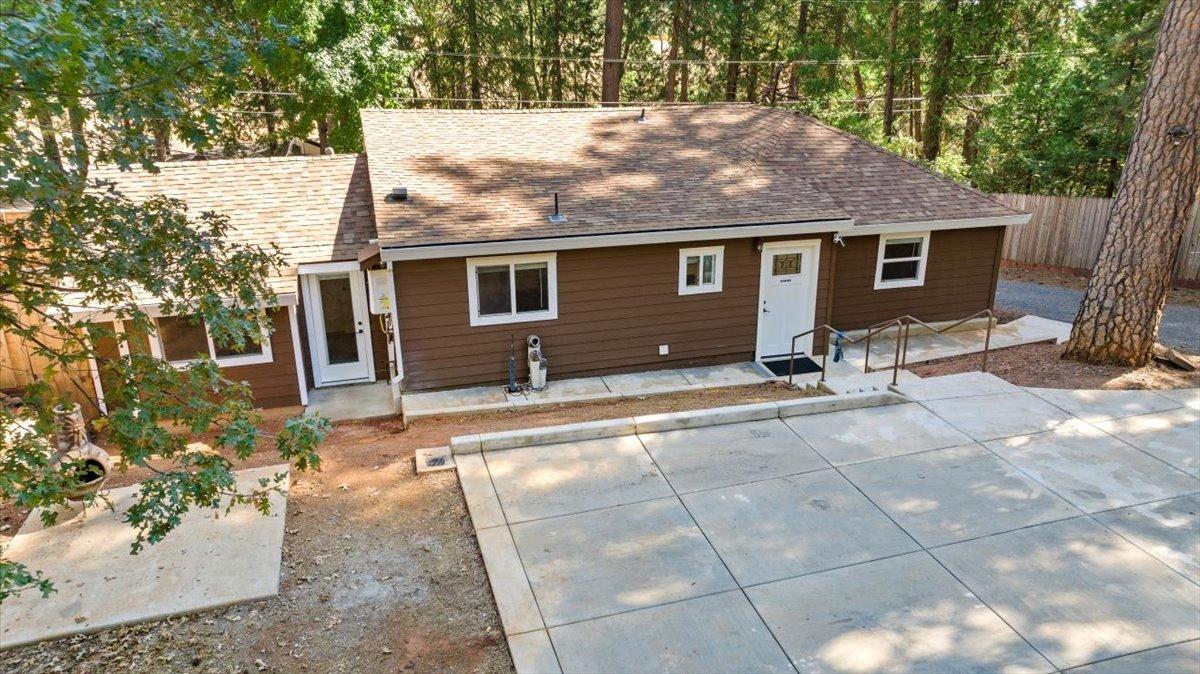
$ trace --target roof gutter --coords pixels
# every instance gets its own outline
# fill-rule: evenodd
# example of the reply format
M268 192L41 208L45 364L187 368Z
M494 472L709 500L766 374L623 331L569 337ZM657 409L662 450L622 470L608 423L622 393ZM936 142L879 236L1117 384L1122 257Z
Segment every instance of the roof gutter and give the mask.
M829 232L852 228L855 223L852 219L825 220L760 224L605 234L455 244L381 248L380 253L383 262L554 251L722 239L801 235Z
M858 225L838 232L842 237L943 230L994 227L999 226L1022 225L1027 223L1032 218L1031 214L1024 213L1015 215L947 220L919 221L865 225Z

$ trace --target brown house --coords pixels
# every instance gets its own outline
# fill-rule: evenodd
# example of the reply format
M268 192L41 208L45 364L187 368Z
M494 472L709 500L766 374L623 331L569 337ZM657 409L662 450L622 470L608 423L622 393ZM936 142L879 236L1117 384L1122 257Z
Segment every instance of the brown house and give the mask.
M192 209L224 211L241 241L279 244L293 265L276 279L281 308L275 309L275 332L256 354L223 355L194 327L164 316L145 348L168 359L206 348L237 377L248 380L265 407L305 402L307 389L393 378L410 390L501 383L507 379L510 348L537 333L552 364L550 378L787 357L792 336L825 322L847 331L907 313L932 321L960 318L992 305L1005 226L1024 223L1028 216L825 124L789 111L740 105L636 110L481 111L363 110L364 155L166 164L160 174L113 174L130 197L160 193L186 200ZM809 355L824 348L807 337L798 346Z

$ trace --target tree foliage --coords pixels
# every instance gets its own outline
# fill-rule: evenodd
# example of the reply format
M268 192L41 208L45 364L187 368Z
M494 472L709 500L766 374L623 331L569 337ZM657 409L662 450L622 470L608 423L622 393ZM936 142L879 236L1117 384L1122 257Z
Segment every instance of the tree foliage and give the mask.
M43 519L51 524L77 479L70 463L59 465L49 442L54 406L63 401L49 383L57 379L75 380L97 354L96 342L149 334L154 322L141 303L153 299L163 315L185 315L207 325L215 343L236 349L261 339L275 297L267 279L284 261L277 250L229 243L227 219L218 213L190 213L183 203L160 196L137 204L92 175L97 161L152 172L166 132L170 132L203 150L227 123L220 112L246 73L281 55L281 45L212 13L159 1L85 0L40 0L10 3L0 34L0 204L25 210L21 218L6 218L0 233L0 330L26 342L41 366L24 392L23 409L0 408L0 499L22 508L42 508ZM151 472L124 518L137 532L134 551L167 535L190 509L249 504L266 511L271 493L282 488L282 474L248 491L237 490L232 472L235 460L247 458L266 438L247 385L226 379L215 363L204 357L182 368L139 353L105 361L101 373L111 384L105 399L109 414L103 421L104 444L123 470L135 466ZM273 438L280 458L302 470L320 466L316 447L329 426L319 418L296 418ZM0 557L0 600L28 588L52 592L50 581L34 570ZM101 321L79 321L80 311Z

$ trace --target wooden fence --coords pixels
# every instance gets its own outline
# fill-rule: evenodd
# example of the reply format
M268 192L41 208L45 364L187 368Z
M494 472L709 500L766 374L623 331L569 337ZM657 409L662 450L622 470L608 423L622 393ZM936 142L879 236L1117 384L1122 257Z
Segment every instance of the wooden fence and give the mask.
M45 377L48 360L36 354L30 344L8 331L0 330L0 389L18 394L20 389ZM99 411L95 402L95 394L90 367L81 364L64 370L60 367L53 369L49 382L60 397L80 403L86 417L94 417Z
M1063 197L1015 194L994 194L996 199L1009 206L1033 214L1030 222L1024 225L1008 227L1003 253L1004 260L1027 264L1063 268L1088 273L1094 266L1107 225L1112 199L1089 197ZM1198 203L1185 230L1175 270L1176 280L1188 285L1200 282L1200 205Z

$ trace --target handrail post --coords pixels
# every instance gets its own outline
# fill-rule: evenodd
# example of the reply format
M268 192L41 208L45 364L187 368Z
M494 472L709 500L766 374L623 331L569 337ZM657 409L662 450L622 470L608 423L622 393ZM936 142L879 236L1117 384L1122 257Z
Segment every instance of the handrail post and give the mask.
M871 353L870 349L872 334L870 327L869 327L866 335L864 365L864 374L869 373L869 361Z
M793 386L793 382L795 359L795 345L798 335L792 336L789 357L789 367L788 384L789 388Z
M987 362L990 345L990 338L993 322L993 318L991 310L986 310L987 322L987 328L985 334L985 341L982 359L981 370L983 372L987 372Z
M901 321L897 323L897 333L894 354L893 377L893 385L895 385L899 367L901 344L901 340L903 336L904 323Z

